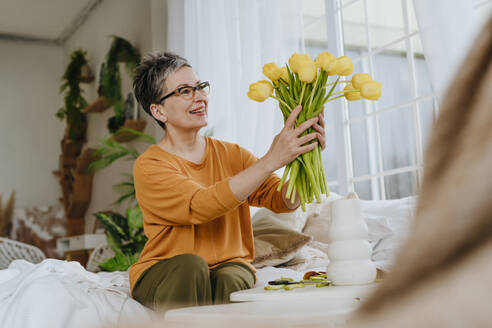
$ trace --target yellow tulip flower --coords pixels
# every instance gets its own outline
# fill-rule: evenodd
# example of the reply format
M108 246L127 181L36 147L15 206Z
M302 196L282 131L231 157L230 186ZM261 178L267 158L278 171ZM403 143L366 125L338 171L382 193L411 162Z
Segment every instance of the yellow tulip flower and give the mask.
M335 75L346 76L352 74L353 70L353 65L352 61L349 57L345 56L340 56L342 57L339 57L331 63L330 64L327 71L328 75Z
M351 91L349 92L344 93L345 98L349 101L351 101L360 100L362 97L360 92L352 91L350 90L356 90L352 84L349 84L345 86L344 91Z
M363 84L361 88L361 94L365 99L372 100L377 100L380 98L381 94L382 85L380 82L374 81L368 81Z
M299 80L303 82L309 83L313 82L316 77L317 69L314 61L310 60L304 60L299 63L298 64L298 68Z
M268 63L263 66L263 71L264 75L268 77L271 81L276 82L281 76L282 72L275 62L270 62L272 63Z
M283 66L281 69L280 67L281 73L280 79L284 80L285 82L289 83L289 76L288 71L286 66Z
M335 56L328 52L321 52L316 58L315 62L317 67L326 71L327 71L329 66L336 58Z
M294 73L298 73L299 72L300 64L301 62L306 61L311 61L311 59L308 54L303 54L295 53L289 58L288 63L292 72Z
M352 77L352 82L353 86L357 89L361 89L362 85L366 82L371 81L372 79L370 75L366 73L357 73L359 74L354 74Z
M247 94L248 97L253 100L258 102L262 102L272 95L273 93L273 88L272 83L266 80L261 80L254 83L253 83L249 86L249 90Z

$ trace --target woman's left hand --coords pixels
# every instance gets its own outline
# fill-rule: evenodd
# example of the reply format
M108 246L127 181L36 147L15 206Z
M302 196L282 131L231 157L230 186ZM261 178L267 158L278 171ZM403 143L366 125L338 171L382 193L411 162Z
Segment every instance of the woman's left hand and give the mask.
M324 119L324 113L320 113L318 117L319 118L318 122L313 125L314 129L318 132L317 139L318 139L322 150L326 149L325 148L325 131L324 126L325 128Z

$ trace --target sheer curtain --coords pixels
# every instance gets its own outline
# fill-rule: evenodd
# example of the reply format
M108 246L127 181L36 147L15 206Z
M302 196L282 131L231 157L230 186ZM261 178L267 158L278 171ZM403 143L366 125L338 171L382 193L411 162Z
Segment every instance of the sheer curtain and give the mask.
M427 0L414 0L414 4L417 21L421 35L424 54L426 59L433 87L440 101L448 85L465 56L468 52L477 34L481 29L486 20L492 14L492 0L435 0L431 1Z
M262 74L262 65L269 62L285 63L293 52L299 52L302 38L302 9L300 0L182 0L168 0L168 22L167 50L179 53L189 60L201 80L211 81L211 91L209 105L209 129L213 127L213 137L219 139L236 143L260 156L266 153L274 137L283 126L283 119L275 101L271 98L263 103L255 103L246 96L249 84L260 79L266 79Z

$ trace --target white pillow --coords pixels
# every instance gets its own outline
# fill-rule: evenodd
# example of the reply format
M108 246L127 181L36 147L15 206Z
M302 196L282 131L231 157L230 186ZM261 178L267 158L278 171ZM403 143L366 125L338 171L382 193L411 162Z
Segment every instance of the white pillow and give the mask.
M374 248L375 244L380 241L388 238L389 237L394 235L394 233L390 226L389 220L385 217L376 217L366 216L364 218L368 227L369 233L368 240Z
M412 225L417 203L417 196L411 196L409 197L392 200L373 200L369 201L361 200L361 210L363 217L386 217L388 220L389 227L396 236L407 236Z
M377 237L373 236L372 241L373 250L372 261L392 261L401 245L406 239L413 224L415 211L417 203L417 196L413 196L400 199L379 201L361 201L361 211L369 225L371 219L376 220L380 226L378 228L373 220L373 229L377 229L379 236ZM390 230L391 233L387 232L386 235L381 225Z

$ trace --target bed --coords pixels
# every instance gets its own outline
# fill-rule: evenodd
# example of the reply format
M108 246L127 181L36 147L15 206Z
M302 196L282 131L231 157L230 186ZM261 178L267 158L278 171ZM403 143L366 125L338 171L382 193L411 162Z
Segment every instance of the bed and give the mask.
M70 262L49 258L37 264L22 260L14 260L8 268L0 271L0 327L49 328L115 326L136 323L154 318L155 314L141 305L130 297L128 276L128 272L89 272L77 262ZM340 196L334 195L319 204L312 205L306 213L299 211L288 214L276 214L264 209L257 210L252 218L255 235L255 247L257 251L254 264L258 269L258 277L256 287L263 286L268 280L288 275L295 279L301 276L304 271L326 267L329 260L324 250L326 246L326 233L330 201ZM381 271L389 270L395 253L411 226L416 200L415 196L398 200L382 201L362 201L363 216L368 224L370 233L369 239L373 247L373 259ZM265 225L277 226L278 234L286 238L273 238L281 244L270 240L261 232ZM288 243L295 244L286 251Z

